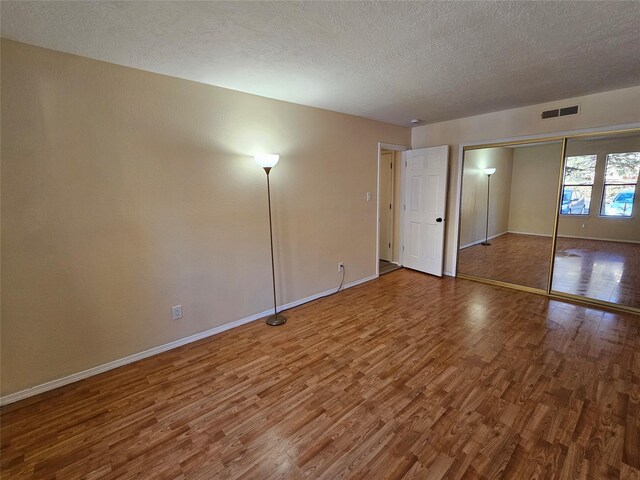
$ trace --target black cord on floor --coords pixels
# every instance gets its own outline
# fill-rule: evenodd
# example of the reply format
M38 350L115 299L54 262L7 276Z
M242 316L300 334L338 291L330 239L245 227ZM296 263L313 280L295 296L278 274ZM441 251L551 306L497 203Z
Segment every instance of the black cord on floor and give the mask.
M344 284L345 277L346 273L346 269L343 265L342 272L342 278L339 286L337 290L321 297L315 298L314 299L283 310L281 310L277 313L281 313L289 310L306 304L320 299L329 297L334 295L341 291Z

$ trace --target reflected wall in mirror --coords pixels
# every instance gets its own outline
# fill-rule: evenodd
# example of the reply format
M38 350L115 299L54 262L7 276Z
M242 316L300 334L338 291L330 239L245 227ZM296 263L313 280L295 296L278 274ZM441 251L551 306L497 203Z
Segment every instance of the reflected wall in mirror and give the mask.
M552 291L587 297L592 299L640 308L640 221L638 199L638 177L640 169L640 134L636 132L627 134L567 139L564 173L552 284Z
M458 257L458 272L464 274L547 291L552 247L552 237L554 228L562 154L562 141L545 142L468 150L464 152L462 193L460 219L460 249ZM489 167L497 169L489 178L484 170Z

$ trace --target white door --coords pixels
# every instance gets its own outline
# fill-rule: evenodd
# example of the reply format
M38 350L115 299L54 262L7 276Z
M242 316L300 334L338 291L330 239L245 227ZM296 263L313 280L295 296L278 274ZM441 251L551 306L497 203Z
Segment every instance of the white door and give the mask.
M380 215L379 220L379 258L390 262L392 259L392 232L393 212L392 208L393 188L393 153L389 152L381 154L380 167L379 206Z
M443 146L405 151L403 234L403 266L442 277L444 251L444 241L447 189L448 155L449 147Z

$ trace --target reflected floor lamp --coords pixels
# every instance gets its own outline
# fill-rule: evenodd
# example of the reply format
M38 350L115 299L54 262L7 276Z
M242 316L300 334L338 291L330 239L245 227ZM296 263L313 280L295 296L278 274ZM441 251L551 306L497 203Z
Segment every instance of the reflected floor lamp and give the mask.
M487 198L486 217L485 240L481 245L489 246L492 244L488 242L489 213L490 197L490 181L491 175L496 172L496 168L491 167L486 169L485 167L484 172L487 176Z
M270 194L269 174L272 168L278 163L279 155L275 154L261 154L255 156L255 160L258 165L263 168L266 174L267 180L268 205L269 215L270 240L271 252L272 282L273 290L274 314L269 316L266 321L266 325L274 326L283 325L286 321L286 317L283 315L278 313L277 308L276 294L275 273L274 260L273 243L272 220Z

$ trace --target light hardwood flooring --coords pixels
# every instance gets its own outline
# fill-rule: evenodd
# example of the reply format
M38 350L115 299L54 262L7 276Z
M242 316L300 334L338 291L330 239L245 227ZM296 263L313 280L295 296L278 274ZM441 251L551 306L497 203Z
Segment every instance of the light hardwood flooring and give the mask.
M566 238L558 238L555 259L553 282L553 290L640 308L640 244L582 239ZM551 242L550 237L509 233L491 240L491 246L476 245L461 250L459 256L459 272L486 278L543 289L547 288Z
M288 324L275 328L258 321L6 407L1 408L1 478L114 479L149 478L184 479L441 479L578 479L640 479L640 317L596 310L535 295L458 279L436 278L402 268L362 285L288 311Z

